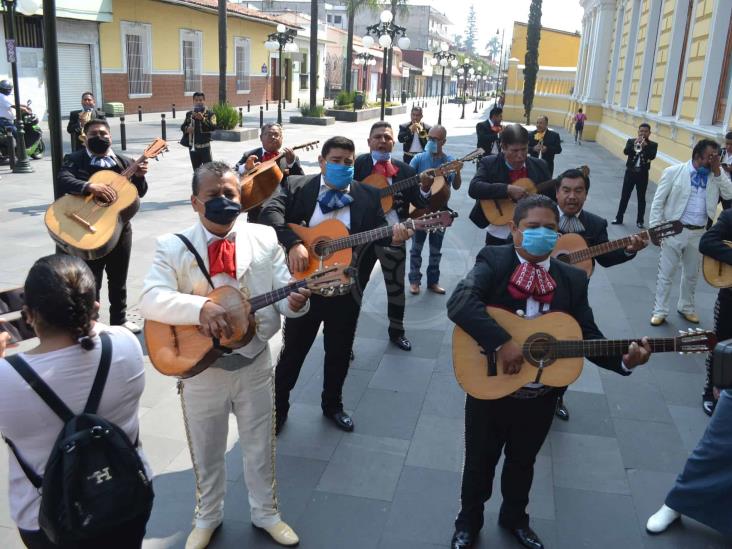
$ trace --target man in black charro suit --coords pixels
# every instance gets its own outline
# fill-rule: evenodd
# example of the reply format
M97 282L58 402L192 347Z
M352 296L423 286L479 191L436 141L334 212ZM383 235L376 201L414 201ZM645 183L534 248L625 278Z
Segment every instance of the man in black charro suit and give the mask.
M96 108L95 99L91 91L87 91L82 94L81 99L82 110L75 110L70 112L69 121L67 127L67 131L71 136L71 148L72 152L76 151L80 148L83 148L83 145L79 139L83 129L83 123L81 123L81 117L82 113L90 113L85 115L87 122L91 120L105 120L106 116L103 110Z

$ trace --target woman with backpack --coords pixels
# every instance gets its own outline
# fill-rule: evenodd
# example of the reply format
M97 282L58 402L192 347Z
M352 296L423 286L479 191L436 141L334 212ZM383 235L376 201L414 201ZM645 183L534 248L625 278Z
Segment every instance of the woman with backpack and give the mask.
M152 505L151 471L138 444L139 427L138 412L145 381L142 349L136 337L123 327L106 327L95 323L99 306L93 274L81 259L65 255L53 255L38 259L25 280L23 316L40 340L39 345L30 351L0 360L0 431L10 447L9 480L10 512L25 545L31 549L140 548ZM0 340L0 357L5 345Z

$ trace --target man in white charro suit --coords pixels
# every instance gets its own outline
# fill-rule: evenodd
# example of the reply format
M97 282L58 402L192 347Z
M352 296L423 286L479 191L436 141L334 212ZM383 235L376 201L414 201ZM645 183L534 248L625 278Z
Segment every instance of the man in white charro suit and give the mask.
M280 330L280 316L297 317L307 313L309 290L301 289L284 300L256 311L256 335L249 344L221 357L209 368L194 377L179 380L178 385L196 482L196 505L193 529L187 540L186 549L204 549L223 520L223 509L226 484L225 460L229 412L236 416L240 442L244 456L244 477L248 492L252 524L269 534L279 544L289 546L298 544L298 535L281 519L277 502L274 472L275 441L274 436L273 371L268 340ZM211 162L197 169L193 178L191 203L199 218L198 222L181 233L198 253L215 287L231 285L253 296L286 286L290 279L283 252L272 227L247 223L240 217L239 178L225 163ZM220 337L229 330L224 309L205 297L211 290L211 284L199 266L195 255L178 235L168 234L159 238L153 264L145 280L141 301L142 314L145 318L173 325L199 325L205 336Z
M694 301L695 291L701 260L701 256L698 250L700 239L706 228L709 219L714 217L720 196L725 199L732 199L732 183L720 166L720 145L714 141L702 139L693 147L692 160L665 168L658 185L651 206L649 225L653 227L663 222L680 220L683 226L682 233L664 239L661 245L654 308L650 322L654 327L663 324L668 316L671 283L680 262L682 267L679 302L676 310L688 322L699 323Z

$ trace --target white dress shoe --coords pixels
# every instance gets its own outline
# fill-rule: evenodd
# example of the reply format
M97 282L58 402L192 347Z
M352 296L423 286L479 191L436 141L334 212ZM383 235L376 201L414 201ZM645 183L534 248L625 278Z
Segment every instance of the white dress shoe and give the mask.
M255 527L268 533L275 542L283 546L296 546L299 542L299 538L292 528L283 521L281 521L269 527L260 527L255 525Z
M215 527L205 528L194 527L188 537L185 545L185 549L204 549L208 546L213 535L218 528L218 526Z
M646 526L646 531L651 534L659 534L665 531L672 523L680 518L681 514L674 510L664 504L659 510L648 519Z

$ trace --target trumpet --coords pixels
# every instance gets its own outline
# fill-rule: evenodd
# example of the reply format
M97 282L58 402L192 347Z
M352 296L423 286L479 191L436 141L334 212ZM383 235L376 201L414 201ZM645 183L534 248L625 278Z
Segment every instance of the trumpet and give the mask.
M93 111L87 111L85 110L79 113L79 124L80 130L78 139L81 143L85 145L86 141L86 136L84 132L84 126L91 120L93 115Z
M542 159L543 142L543 138L539 140L538 139L537 145L539 149L538 158L541 159Z
M428 133L422 125L421 123L417 122L411 124L410 128L413 134L414 132L418 133L419 138L422 139L426 139L428 135Z
M643 147L643 144L645 140L642 138L638 139L637 138L635 142L634 143L634 152L637 154L641 152Z

